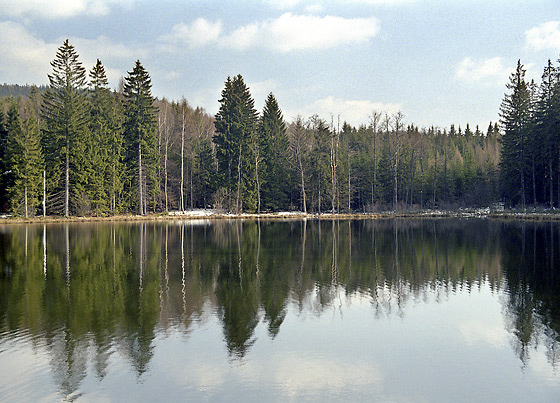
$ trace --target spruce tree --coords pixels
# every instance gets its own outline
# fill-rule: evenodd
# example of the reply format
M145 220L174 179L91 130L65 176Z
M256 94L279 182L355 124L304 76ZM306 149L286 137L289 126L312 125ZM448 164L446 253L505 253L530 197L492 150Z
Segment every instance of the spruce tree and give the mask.
M33 110L28 110L28 118L22 123L17 106L14 102L10 108L8 116L7 158L12 181L8 189L10 201L10 210L15 214L23 213L25 217L34 216L39 202L42 186L43 157L40 144L40 136Z
M91 135L87 142L88 148L87 153L90 163L88 171L88 195L92 204L92 209L99 213L105 213L110 210L114 211L116 207L116 196L119 192L122 172L121 162L122 138L122 119L119 112L117 101L108 87L108 82L103 64L98 59L90 74L90 95L91 113L89 122Z
M534 138L533 144L532 155L542 167L548 180L540 186L548 189L548 204L552 209L554 201L554 180L557 173L558 157L558 143L559 139L558 128L560 127L558 112L555 107L558 95L558 72L549 59L542 76L542 82L538 91L535 95L532 124L532 138Z
M5 117L0 107L0 211L7 211L7 205L8 201L7 192L8 185L7 183L8 179L7 156L7 141L8 133L5 126Z
M66 41L58 50L55 59L50 63L54 70L48 77L50 85L44 95L42 112L46 125L43 137L43 143L50 193L55 200L53 210L61 209L65 217L69 216L71 211L82 212L84 205L84 190L87 180L85 166L89 163L85 158L85 147L84 140L87 136L88 114L86 91L86 72L78 58L75 48ZM62 203L56 203L60 198L62 193Z
M227 190L229 201L229 209L233 206L230 198L235 197L235 210L239 212L244 210L253 211L257 208L256 178L253 160L254 154L253 142L257 127L258 115L254 107L254 101L241 75L238 75L232 79L228 76L220 101L220 108L215 121L216 134L213 139L215 144L221 183Z
M159 191L158 179L156 174L159 157L156 112L157 112L151 92L151 78L140 62L136 61L135 66L125 79L124 90L125 134L127 142L129 173L135 176L135 183L131 185L129 191L137 193L136 208L139 214L146 214L149 200L155 210L154 200ZM153 197L150 201L148 196Z
M525 80L525 69L519 60L515 72L511 74L509 82L506 86L510 93L505 95L500 108L500 115L505 134L502 139L502 149L500 165L502 184L502 194L509 203L515 204L520 203L522 207L526 208L526 190L527 160L527 140L530 117L530 94L528 85Z
M266 100L259 126L259 137L261 146L262 164L262 178L260 186L262 197L262 206L266 209L275 210L288 208L290 191L288 159L289 157L289 140L287 135L287 131L282 112L274 95L270 93Z

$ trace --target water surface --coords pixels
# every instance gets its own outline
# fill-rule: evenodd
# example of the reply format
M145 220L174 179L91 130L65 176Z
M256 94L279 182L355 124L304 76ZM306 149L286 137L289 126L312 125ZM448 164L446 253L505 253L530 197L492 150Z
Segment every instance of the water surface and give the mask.
M311 401L512 402L554 402L560 395L560 226L553 223L507 222L451 219L445 220L325 221L181 221L157 223L92 223L0 226L0 395L3 401Z

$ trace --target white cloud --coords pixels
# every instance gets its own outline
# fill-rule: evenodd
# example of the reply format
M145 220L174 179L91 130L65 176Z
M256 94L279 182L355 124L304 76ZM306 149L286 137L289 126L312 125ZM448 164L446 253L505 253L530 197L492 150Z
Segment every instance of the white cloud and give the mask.
M85 60L94 61L98 58L102 60L111 58L112 59L135 59L142 58L146 55L146 51L141 49L132 49L125 45L111 42L111 39L105 36L100 36L95 39L73 38L69 38L69 43L75 47L81 57Z
M265 0L265 4L266 3L273 7L284 10L287 9L293 8L302 2L300 1L302 0Z
M174 26L169 34L160 36L160 42L164 44L158 48L163 51L172 52L177 51L177 46L183 45L192 48L199 47L215 43L219 43L224 47L240 50L245 50L251 48L267 48L281 52L310 49L325 49L347 44L366 41L377 35L379 28L379 21L375 18L346 18L331 16L297 15L286 13L277 18L248 24L236 29L228 35L222 35L222 21L213 22L200 18L189 24L182 23Z
M362 387L380 387L383 383L383 376L381 371L376 367L368 363L358 362L349 363L340 359L324 357L313 357L300 354L287 354L287 356L275 360L275 368L271 376L275 377L276 383L282 387L284 393L292 399L302 396L303 390L308 394L317 391L337 393L344 389Z
M275 93L280 87L279 83L273 79L268 79L263 81L257 82L248 82L247 85L249 88L252 96L255 101L255 108L260 111L264 106L266 99L271 92Z
M503 66L501 58L497 57L487 59L481 62L476 62L469 57L465 57L458 65L455 72L455 77L462 80L469 81L495 83L502 85L505 83L509 75L510 71Z
M306 107L305 111L307 115L317 114L322 118L329 122L332 115L337 121L339 114L341 122L345 121L355 126L368 123L372 111L380 111L392 114L401 110L401 105L398 104L375 102L368 100L346 100L329 96L329 97L316 101L312 104Z
M369 5L397 5L414 3L417 0L347 0L350 2L355 3L359 3Z
M50 70L50 66L49 61L53 59L56 53L57 45L47 43L42 40L37 38L30 33L21 25L14 22L5 21L7 22L0 22L0 32L2 32L2 40L0 40L0 53L2 56L0 59L0 75L3 81L10 83L31 84L43 84L47 83L47 75Z
M323 5L318 3L314 4L312 4L305 7L305 11L308 13L313 14L319 13L323 11Z
M131 48L125 45L119 43L115 43L109 38L105 36L100 36L94 39L89 39L74 37L68 38L70 44L74 46L79 55L79 59L85 69L89 72L95 64L97 59L100 59L104 65L109 82L112 87L116 87L118 81L122 76L126 75L126 71L111 67L113 61L120 65L125 60L130 69L134 66L134 60L146 58L148 52L144 49L140 48ZM47 60L49 61L54 59L56 53L52 53ZM62 44L63 40L62 38L57 45L57 48ZM50 73L50 63L46 64Z
M239 28L223 40L225 45L242 50L255 46L271 48L277 51L286 52L309 49L325 49L356 42L363 42L377 35L379 28L379 21L375 18L345 18L333 16L327 16L295 15L291 13L286 13L279 17L262 22L250 24Z
M190 24L181 23L174 26L169 34L159 37L162 41L173 44L180 44L192 48L203 46L213 42L217 41L221 34L222 30L222 25L221 21L213 22L207 20L203 18L199 18Z
M0 15L12 17L30 16L49 19L64 18L68 18L83 14L91 16L103 16L109 14L111 4L131 5L132 0L0 0Z
M503 325L499 323L490 323L479 320L469 320L458 325L459 330L462 334L467 344L472 345L478 345L482 342L490 345L494 347L502 347L507 345L507 333L504 329Z
M560 53L560 21L550 21L533 28L525 31L526 41L526 46L537 51L547 50L549 49Z
M314 0L264 0L265 3L275 8L283 10L293 9L294 8L301 5L303 6L306 3L312 3L305 6L306 10L310 12L309 8L313 9L322 8L321 2ZM373 6L380 5L395 5L408 4L416 2L418 0L343 0L341 1L339 0L334 3L340 3L343 5L350 3L361 4Z
M225 38L224 37L223 43L227 46L240 50L246 49L254 46L258 43L261 29L258 23L254 23L242 27L235 30L232 34Z
M2 32L2 39L0 43L0 75L5 82L24 84L48 84L47 74L51 73L50 61L55 58L57 50L66 38L61 38L55 43L50 43L38 38L21 24L7 21L0 23L0 32ZM140 49L132 49L124 45L115 43L105 36L101 36L95 39L68 38L70 44L74 46L79 55L79 59L85 69L89 71L99 57L104 64L109 81L115 85L124 72L109 66L107 62L119 59L126 59L132 67L133 60L146 56L147 51Z

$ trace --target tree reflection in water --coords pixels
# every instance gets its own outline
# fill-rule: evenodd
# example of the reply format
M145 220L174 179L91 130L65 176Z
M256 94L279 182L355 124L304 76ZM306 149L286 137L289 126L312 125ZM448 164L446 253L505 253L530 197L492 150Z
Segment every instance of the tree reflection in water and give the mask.
M377 316L406 315L408 301L426 301L434 294L439 303L456 290L470 290L486 282L495 291L504 290L503 314L512 337L513 348L523 364L527 364L536 345L545 346L550 365L556 366L560 358L560 275L556 266L560 260L560 225L554 223L454 220L267 221L182 221L155 223L82 224L6 226L0 227L0 332L5 340L24 330L47 345L55 378L65 396L75 396L91 358L98 378L103 379L111 355L117 353L127 358L139 378L148 370L153 354L154 339L158 333L178 329L186 335L194 324L207 320L209 309L220 321L227 350L232 359L243 359L256 341L256 325L265 323L271 340L280 334L290 304L318 315L336 305L340 293L367 295Z

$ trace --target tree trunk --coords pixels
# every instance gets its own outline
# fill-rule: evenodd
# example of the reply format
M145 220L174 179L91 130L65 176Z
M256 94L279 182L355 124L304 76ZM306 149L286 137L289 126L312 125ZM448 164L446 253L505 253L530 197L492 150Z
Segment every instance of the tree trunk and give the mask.
M24 187L24 202L25 218L28 218L28 198L27 183Z
M238 176L237 193L236 208L238 214L241 210L242 208L241 191L241 155L242 157L241 151L242 149L240 144L239 148L238 163L237 171L238 169Z
M139 209L139 215L143 215L144 213L144 206L143 191L142 186L143 188L142 161L142 153L140 140L139 138L138 151L138 181Z
M394 192L393 199L393 210L395 210L396 212L398 200L398 151L395 152L394 174L394 187L393 194Z
M331 138L330 160L331 164L331 173L332 195L331 201L332 213L335 213L336 189L336 166L335 143L335 139L333 135Z
M191 211L193 208L193 168L191 168L190 173L190 182L189 180L190 185L189 189L190 203L190 207Z
M350 154L350 150L348 150L348 213L352 212L351 211L351 167Z
M185 210L184 195L184 148L185 126L185 115L184 106L183 104L182 119L181 142L181 164L180 195L180 210L183 211Z
M433 150L435 151L435 160L434 169L433 188L433 206L431 207L435 208L436 204L436 191L437 171L437 154L438 156L437 150ZM434 140L434 146L435 144L435 138Z
M535 158L533 154L532 157L532 182L533 200L533 204L535 207L537 203L536 192L536 187L535 162Z
M552 210L553 206L553 186L554 188L553 179L553 175L552 156L550 160L549 158L549 166L550 184L550 207Z
M168 152L168 141L166 137L165 142L165 146L164 167L164 184L165 204L165 210L167 213L168 209L168 172L167 168Z
M46 172L47 171L43 170L43 198L42 202L43 212L43 217L46 217Z
M423 156L421 156L420 159L421 174L420 193L420 207L422 210L423 206L423 179L424 175L423 164Z
M69 153L68 149L69 145L69 140L67 140L66 160L65 163L65 192L64 211L65 217L68 218L69 216Z
M261 194L259 178L259 172L258 167L259 163L259 159L258 155L255 155L255 172L256 176L257 194L257 211L260 215L261 209Z
M298 156L298 160L300 168L301 178L302 197L303 199L303 210L305 214L307 214L306 201L305 183L304 178L303 164L302 163L301 158L302 157Z

